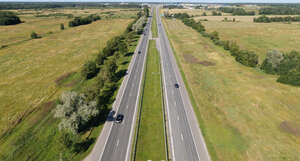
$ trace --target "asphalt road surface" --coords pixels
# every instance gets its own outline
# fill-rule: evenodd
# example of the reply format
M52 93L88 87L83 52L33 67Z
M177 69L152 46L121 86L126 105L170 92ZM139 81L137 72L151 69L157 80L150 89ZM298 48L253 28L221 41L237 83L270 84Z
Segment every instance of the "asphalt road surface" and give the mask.
M162 69L164 91L165 101L167 112L167 120L169 135L169 141L172 161L209 161L210 158L196 118L187 93L178 68L171 48L166 34L163 25L161 21L158 7L156 7L156 14L158 30ZM177 82L179 84L179 88L174 87Z
M147 49L148 39L149 32L152 18L150 17L144 31L144 35L138 48L139 53L135 53L137 55L131 71L130 76L127 84L117 112L115 115L119 114L123 114L124 118L123 122L119 124L115 123L113 124L107 141L105 145L104 144L105 148L101 157L95 161L129 161L130 157L131 149L131 145L133 137L135 120L135 112L138 104L138 100L143 72L145 61Z

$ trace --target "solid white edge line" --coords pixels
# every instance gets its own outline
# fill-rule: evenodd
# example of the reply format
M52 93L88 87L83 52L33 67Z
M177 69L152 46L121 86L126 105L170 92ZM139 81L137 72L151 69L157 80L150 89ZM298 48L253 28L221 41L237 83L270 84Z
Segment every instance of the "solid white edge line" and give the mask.
M162 58L161 61L162 67L163 71L162 69L164 84L164 88L166 92L165 93L165 97L166 101L165 101L167 105L167 111L169 127L170 130L169 131L171 139L172 155L172 160L174 161L176 160L175 157L174 143L174 139L172 135L172 128L170 118L171 118L170 115L168 99L166 85L165 74L164 69L165 71L164 64L165 64L163 60L164 59L162 53L163 55L161 47L163 45L160 45L160 53ZM162 22L159 16L159 11L158 13L159 8L156 8L156 16L158 16L157 21L158 19L161 25ZM161 44L161 36L159 36L159 40ZM163 27L158 27L158 28L161 33L161 30L162 29L159 29Z
M192 131L189 119L187 118L188 124L190 129L191 135L192 133L193 142L194 146L195 146L198 157L199 160L201 161L200 156L198 152L198 149L195 143L194 135ZM173 70L175 74L175 78L177 82L179 80L177 74L178 73L174 71L174 68ZM183 98L182 94L180 89L180 93L182 101L184 106L186 107L183 99L184 97ZM174 60L174 56L173 51L171 55L171 52L169 56L172 57L173 61L171 61L172 64ZM186 108L184 108L185 113L186 117L189 117L187 115ZM177 64L175 64L173 65L177 67L176 68L178 71ZM163 35L167 37L166 33L164 32L165 35ZM167 48L171 51L173 50L171 49ZM175 63L176 63L176 59L175 58ZM183 84L184 86L185 88L185 84ZM166 41L168 41L167 39ZM188 101L190 101L189 99Z
M132 142L133 134L134 130L133 130L136 123L136 116L138 103L140 95L140 91L142 80L144 73L145 60L146 60L148 48L149 39L149 35L148 38L146 42L147 42L146 45L146 51L144 56L143 65L142 73L140 77L140 79L138 93L135 106L135 110L133 118L133 123L132 123L130 135L128 144L127 149L125 161L130 161L130 155Z
M131 61L127 71L130 71L127 76L123 81L127 81L125 83L124 90L122 91L122 95L121 95L119 103L118 101L118 106L116 106L117 102L116 101L114 102L112 108L113 106L112 110L114 110L115 107L116 109L116 114L119 110L119 105L121 102L125 92L128 82L129 79L132 73L133 72L131 72L135 62L136 61L137 53L138 50L144 37L144 35L142 35L139 40L138 44L135 50L134 55L133 61ZM101 161L102 157L104 152L109 138L112 130L113 123L111 123L109 128L109 133L107 138L106 139L103 150L100 154L99 159L99 161ZM101 136L102 132L101 133L99 137ZM118 92L117 96L118 98L118 94L119 94Z

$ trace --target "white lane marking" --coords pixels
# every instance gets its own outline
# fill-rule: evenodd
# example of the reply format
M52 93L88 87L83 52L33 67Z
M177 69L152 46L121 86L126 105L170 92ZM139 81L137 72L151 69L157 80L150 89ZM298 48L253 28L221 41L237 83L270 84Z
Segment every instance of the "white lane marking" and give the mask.
M175 106L177 105L176 101L174 102Z
M177 116L177 120L179 120L179 116Z
M128 105L127 104L126 109L128 109Z
M174 90L172 90L172 95L174 95Z
M181 132L181 136L182 142L184 138L183 137L183 136Z
M117 148L119 144L119 140L118 138L116 145Z
M162 45L159 45L160 49L160 56L162 57L161 62L162 70L163 82L163 86L166 96L165 94L166 101L168 120L170 137L172 138L170 140L171 144L170 142L172 149L171 147L172 156L172 160L175 161L176 161L175 154L174 142L174 138L172 134L173 132L171 124L170 113L168 98L168 94L166 84L166 79L167 75L165 73L166 67L165 56L163 55L164 53L162 51ZM162 43L164 42L162 41L160 41L164 38L160 36L159 37L159 42ZM161 22L161 21L159 18L158 20ZM158 14L158 11L157 12Z
M131 98L132 94L132 93L130 93L129 95Z

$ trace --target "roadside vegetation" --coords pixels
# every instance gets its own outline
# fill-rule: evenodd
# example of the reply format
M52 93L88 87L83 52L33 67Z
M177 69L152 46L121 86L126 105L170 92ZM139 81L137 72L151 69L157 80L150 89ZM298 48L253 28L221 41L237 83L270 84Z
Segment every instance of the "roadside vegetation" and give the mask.
M152 37L155 38L159 37L158 36L157 24L156 15L156 11L153 11L153 16L151 29L152 33Z
M0 106L4 108L1 114L0 128L2 132L0 136L0 160L50 160L82 160L91 150L95 141L101 130L112 102L135 49L139 37L132 29L132 24L136 22L131 18L109 19L101 20L88 25L81 26L74 28L65 28L61 31L61 24L67 24L69 18L36 17L31 14L24 14L25 23L15 26L9 26L0 27L1 42L10 42L8 46L0 50L1 71L1 83L0 90L6 94L0 92ZM21 41L23 33L28 38L34 27L37 34L45 35L40 39ZM78 13L88 12L93 14L97 10L83 10ZM136 15L137 11L121 11L132 15ZM49 31L55 31L50 34L42 34ZM31 29L26 29L26 25L31 25ZM1 35L5 35L10 32L8 37Z
M295 86L300 86L300 81L299 68L300 70L299 61L300 53L293 51L289 53L284 54L284 59L278 63L278 67L272 66L272 63L267 63L270 62L268 58L265 59L262 65L259 64L259 58L257 54L252 51L244 49L240 49L240 46L234 41L225 40L221 40L217 31L214 31L210 33L206 32L204 25L200 21L196 22L195 20L190 18L190 16L186 13L176 13L171 15L166 13L166 17L170 18L171 17L180 19L184 24L191 27L197 31L203 36L209 38L215 45L220 46L229 51L232 56L235 57L235 60L243 65L256 68L256 67L261 66L261 69L267 73L271 73L270 70L275 71L282 71L280 72L273 72L272 74L279 75L278 82L287 84ZM271 69L275 67L277 69Z
M165 146L164 122L163 117L163 111L161 79L160 62L160 57L156 47L156 40L150 40L149 43L147 58L146 63L144 84L142 96L141 101L142 101L140 109L141 111L139 128L137 140L135 161L155 160L165 160L166 156Z
M299 98L300 89L295 87L285 85L276 82L277 76L268 75L256 69L246 67L236 62L229 52L222 47L217 46L210 40L204 37L191 28L185 25L180 20L172 20L163 18L163 21L176 57L190 94L208 149L213 160L223 160L227 161L238 160L248 161L253 160L259 161L272 160L298 160L300 154L298 150L300 148L299 143L299 111L300 103ZM279 53L279 59L282 59Z

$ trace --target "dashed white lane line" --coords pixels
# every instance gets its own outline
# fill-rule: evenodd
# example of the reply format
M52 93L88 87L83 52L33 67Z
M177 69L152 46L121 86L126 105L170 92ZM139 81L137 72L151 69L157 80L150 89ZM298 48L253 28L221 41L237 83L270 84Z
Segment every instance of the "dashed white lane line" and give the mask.
M119 144L119 140L118 138L116 145L117 148Z
M177 120L179 120L179 116L177 116Z
M126 109L128 109L128 105L127 104Z
M177 105L176 101L174 102L175 106Z
M184 138L183 137L183 136L181 132L181 136L182 142Z

